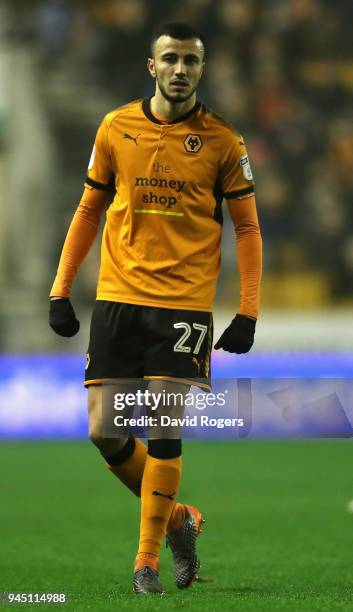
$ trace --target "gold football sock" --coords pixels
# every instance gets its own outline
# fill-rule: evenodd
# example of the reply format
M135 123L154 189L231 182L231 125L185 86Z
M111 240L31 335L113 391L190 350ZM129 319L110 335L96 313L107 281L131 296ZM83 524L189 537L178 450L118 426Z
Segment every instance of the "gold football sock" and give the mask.
M147 446L138 438L134 438L135 442L135 449L131 456L122 463L118 465L111 465L107 464L108 469L117 477L121 480L121 482L131 490L136 496L140 497L141 493L141 485L147 454ZM174 505L167 529L174 529L183 522L185 515L185 505L177 502Z
M125 460L121 463L114 465L107 464L107 466L111 472L121 480L136 496L140 497L141 493L141 486L147 453L147 448L145 444L143 444L139 438L134 438L135 446L133 453Z
M140 553L136 558L134 564L134 572L138 571L140 569L144 566L147 565L153 568L154 570L159 572L159 557L156 556L151 554L145 553Z
M181 475L181 456L170 459L160 459L147 455L141 490L141 518L139 547L136 562L139 566L141 556L145 554L154 555L159 558L162 541L166 533L167 527L174 505L179 486Z
M175 504L167 526L167 531L175 529L181 526L185 519L185 505L177 502Z

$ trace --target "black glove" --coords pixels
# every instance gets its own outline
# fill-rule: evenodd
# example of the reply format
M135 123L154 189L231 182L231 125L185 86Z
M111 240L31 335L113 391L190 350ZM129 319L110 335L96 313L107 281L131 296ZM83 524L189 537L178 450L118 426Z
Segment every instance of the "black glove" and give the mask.
M49 321L50 327L58 334L65 337L72 337L79 331L80 323L76 318L74 310L70 301L68 298L62 298L58 299L54 299L50 300Z
M221 348L227 352L240 354L243 353L247 353L253 345L255 332L256 320L244 315L237 314L223 333L217 342L214 347L216 350Z

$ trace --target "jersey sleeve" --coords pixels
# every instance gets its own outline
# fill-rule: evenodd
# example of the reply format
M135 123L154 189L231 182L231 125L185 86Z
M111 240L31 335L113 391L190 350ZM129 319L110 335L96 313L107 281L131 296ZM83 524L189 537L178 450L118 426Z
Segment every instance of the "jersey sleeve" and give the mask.
M72 285L78 270L81 264L88 253L96 237L98 231L100 219L104 210L108 198L108 194L88 186L86 186L82 197L71 223L62 251L56 277L50 293L50 297L69 297Z
M241 136L235 133L231 133L231 137L225 154L221 162L220 179L223 191L223 195L226 199L239 198L250 195L254 193L254 182L248 156L244 140Z
M88 185L97 189L105 191L110 191L114 190L114 174L112 166L112 162L109 149L108 135L109 127L109 122L107 117L105 117L98 129L88 166L86 182Z

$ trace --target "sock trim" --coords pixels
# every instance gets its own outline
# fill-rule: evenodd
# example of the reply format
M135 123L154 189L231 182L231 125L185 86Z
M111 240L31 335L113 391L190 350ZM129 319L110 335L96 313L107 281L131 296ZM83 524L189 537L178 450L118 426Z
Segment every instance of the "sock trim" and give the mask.
M172 459L181 456L182 452L181 439L157 439L155 440L148 440L148 454L153 457L157 459Z
M127 441L125 445L118 451L114 454L109 456L110 457L104 456L104 457L107 462L110 466L117 466L121 464L131 457L134 452L136 444L135 439L131 434Z

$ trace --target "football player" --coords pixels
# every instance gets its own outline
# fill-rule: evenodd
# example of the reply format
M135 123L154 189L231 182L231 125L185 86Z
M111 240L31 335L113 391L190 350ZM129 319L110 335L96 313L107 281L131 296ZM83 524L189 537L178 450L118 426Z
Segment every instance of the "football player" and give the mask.
M199 566L195 543L203 521L200 509L176 501L181 477L181 438L179 429L151 431L146 444L129 432L115 437L107 435L103 422L107 389L123 390L124 379L143 379L151 391L169 390L180 398L173 406L158 405L157 415L168 411L178 416L183 414L183 397L192 384L209 389L212 340L212 305L219 273L222 224L222 200L226 200L235 229L238 267L240 275L240 301L239 310L214 347L234 353L246 353L252 347L258 314L262 247L255 200L253 178L243 137L223 119L199 101L196 92L205 66L205 48L202 35L186 24L168 23L154 33L147 68L156 85L152 97L134 101L107 114L98 129L82 197L71 223L62 252L56 277L50 295L50 326L61 336L73 336L80 327L70 300L71 287L79 267L96 237L100 220L107 207L96 300L92 316L85 381L88 391L90 438L102 455L111 471L135 494L141 497L140 539L134 567L134 592L144 594L165 592L159 580L159 557L162 540L166 537L173 555L176 586L186 588L195 580Z

